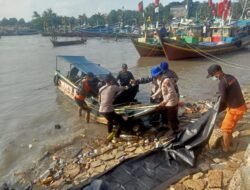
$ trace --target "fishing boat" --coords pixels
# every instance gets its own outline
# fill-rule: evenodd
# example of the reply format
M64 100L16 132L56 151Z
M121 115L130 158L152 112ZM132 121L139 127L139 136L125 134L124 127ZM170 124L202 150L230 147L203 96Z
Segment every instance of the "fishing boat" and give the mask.
M250 43L250 20L239 20L229 25L219 26L213 26L209 28L209 37L203 37L200 29L199 35L194 34L190 28L190 35L184 35L172 38L165 38L161 39L162 46L165 54L168 60L176 60L192 58L203 57L209 58L215 55L220 55L243 49L243 48L247 47Z
M137 51L141 57L153 57L164 56L164 52L162 47L159 41L155 38L131 38L132 41Z
M63 41L58 41L55 39L51 39L51 41L54 47L60 46L75 45L79 44L83 44L88 40L86 39L75 40Z
M54 78L54 83L57 87L59 91L61 91L65 95L73 101L77 91L79 83L88 72L92 72L101 83L106 75L110 74L110 71L109 71L98 64L92 62L88 60L83 56L56 56L56 68ZM137 102L133 102L133 104L129 103L124 103L120 102L115 105L115 112L122 115L127 120L128 126L135 126L138 131L138 127L144 126L146 118L150 114L155 111L157 105L148 104L150 105L141 104ZM103 116L99 114L98 109L99 111L99 105L98 98L92 96L85 99L87 104L91 109L91 117L95 122L106 124L107 122ZM122 96L122 93L119 95Z

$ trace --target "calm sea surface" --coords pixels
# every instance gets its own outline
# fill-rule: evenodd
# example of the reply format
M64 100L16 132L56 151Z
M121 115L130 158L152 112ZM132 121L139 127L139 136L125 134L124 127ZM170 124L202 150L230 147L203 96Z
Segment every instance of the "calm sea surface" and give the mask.
M39 159L48 146L59 143L83 131L88 135L95 135L99 132L106 133L106 129L96 124L92 123L88 125L82 119L78 117L77 107L70 101L59 93L53 83L53 76L55 67L56 55L84 55L87 59L100 64L114 73L119 71L122 63L126 63L134 74L135 78L148 76L151 67L160 63L165 58L140 58L133 45L130 40L107 40L96 38L89 38L85 45L79 45L53 48L48 37L35 36L2 37L0 40L0 180L11 180L13 173L21 170L30 166ZM217 88L216 82L206 79L206 69L212 62L205 59L195 59L191 60L170 62L170 68L176 71L180 78L179 83L180 93L185 96L184 101L193 101L201 99L208 99L214 96ZM249 70L246 67L250 68L250 49L226 55L220 57L245 68L241 69L222 65L225 72L234 74L239 80L242 85L249 84L250 80ZM150 90L150 84L146 85L141 85L138 99L147 103ZM54 125L59 124L63 127L59 130L55 130Z

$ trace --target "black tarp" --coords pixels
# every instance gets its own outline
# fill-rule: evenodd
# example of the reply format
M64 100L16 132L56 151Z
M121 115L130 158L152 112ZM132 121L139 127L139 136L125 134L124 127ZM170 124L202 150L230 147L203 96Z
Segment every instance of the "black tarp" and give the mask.
M141 189L145 190L156 189L164 189L180 179L186 175L196 172L198 170L195 166L196 156L198 149L204 145L208 141L213 129L217 114L218 102L215 106L202 116L198 121L193 124L186 126L185 130L178 134L176 138L170 143L164 147L158 148L150 152L124 161L118 165L102 174L94 177L89 180L84 182L81 184L70 189L71 190L123 190L136 190Z

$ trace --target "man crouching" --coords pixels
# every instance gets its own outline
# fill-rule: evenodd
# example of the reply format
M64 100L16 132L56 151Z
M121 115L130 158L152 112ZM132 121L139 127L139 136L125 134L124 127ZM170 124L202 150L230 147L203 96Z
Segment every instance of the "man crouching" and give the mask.
M125 122L121 115L116 114L114 111L114 109L113 102L116 96L124 90L125 90L126 87L119 86L115 84L113 84L113 80L114 80L113 76L109 74L105 78L105 85L99 89L99 100L100 104L99 111L107 120L108 121L107 125L108 129L108 135L107 140L112 140L114 133L111 131L113 131L113 127L114 121L118 124L118 128L115 134L115 138L119 138L121 131L125 124Z

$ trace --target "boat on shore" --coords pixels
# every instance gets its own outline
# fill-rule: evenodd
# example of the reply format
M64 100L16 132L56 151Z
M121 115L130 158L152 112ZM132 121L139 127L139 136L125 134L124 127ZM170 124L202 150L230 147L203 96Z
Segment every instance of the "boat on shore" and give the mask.
M132 42L140 56L143 57L155 57L164 56L164 52L162 47L160 43L154 38L146 38L148 39L142 38L131 38Z
M161 39L163 49L168 60L176 60L192 58L203 57L209 57L215 55L220 55L234 51L242 49L250 45L250 20L241 20L227 26L210 27L211 33L211 37L206 37L182 36L177 39L165 38Z
M78 89L79 83L88 72L92 72L99 81L102 82L105 76L111 74L108 70L99 65L88 60L83 56L57 56L56 61L56 69L54 77L54 83L57 87L62 93L73 101ZM115 112L121 115L126 119L128 126L135 127L137 131L142 127L144 127L144 123L147 118L150 114L156 110L157 105L148 104L148 105L137 103L139 102L117 102L115 106ZM107 122L103 115L99 114L98 109L99 111L99 102L97 97L90 96L86 97L85 101L91 109L91 119L99 123L106 124ZM128 93L125 91L119 95L117 99L123 100L126 98L120 98L124 95L127 99ZM132 100L135 97L131 97ZM72 74L73 72L74 69L74 74ZM64 73L61 71L65 71ZM130 88L133 89L133 87Z
M54 47L61 46L75 45L79 44L83 44L88 40L86 39L75 40L63 41L58 41L55 39L51 39L51 41Z

